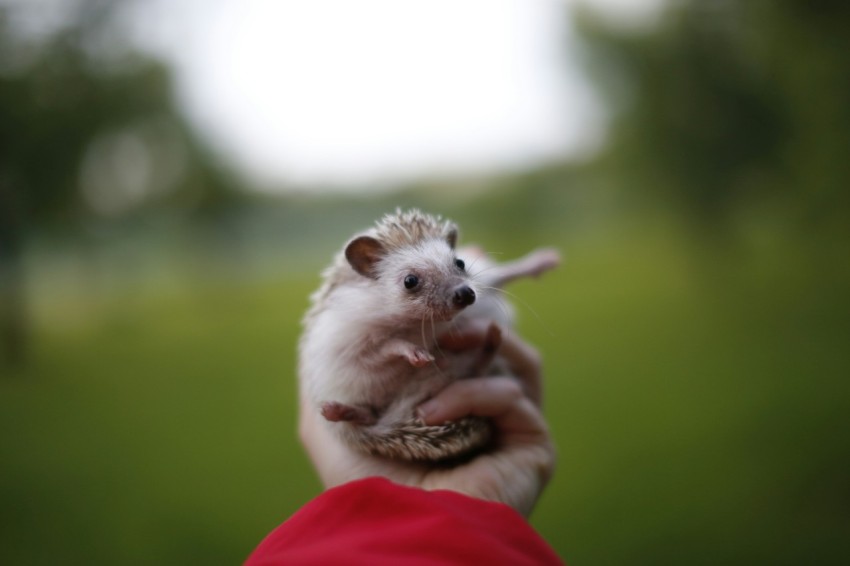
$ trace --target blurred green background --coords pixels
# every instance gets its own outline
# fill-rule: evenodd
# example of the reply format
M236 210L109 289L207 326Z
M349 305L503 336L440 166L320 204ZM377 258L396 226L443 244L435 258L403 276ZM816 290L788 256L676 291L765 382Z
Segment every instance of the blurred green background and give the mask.
M590 158L555 162L526 171L400 186L379 196L268 196L251 190L207 148L174 104L169 67L133 51L103 54L96 39L113 28L111 2L80 2L61 25L36 39L16 32L13 3L0 5L0 278L3 366L0 381L0 562L7 564L231 564L241 562L264 535L321 490L295 435L295 351L300 319L322 268L347 237L395 206L418 206L458 221L463 238L509 259L543 244L561 248L566 263L539 281L516 283L520 331L544 353L547 413L559 451L559 468L531 521L570 564L846 564L850 537L850 295L850 3L756 0L749 2L672 2L654 26L636 29L612 28L587 8L575 11L586 69L606 107L609 126L603 147ZM141 145L153 164L146 175L115 174Z

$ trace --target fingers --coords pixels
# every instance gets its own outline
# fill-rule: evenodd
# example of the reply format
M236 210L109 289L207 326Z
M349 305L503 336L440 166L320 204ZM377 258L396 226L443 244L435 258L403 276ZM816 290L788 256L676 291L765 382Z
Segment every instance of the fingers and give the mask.
M517 377L524 385L528 396L536 405L540 405L542 400L541 359L537 350L508 329L500 328L501 344L498 352L507 362L511 373ZM467 322L460 328L438 337L439 346L444 350L450 352L462 352L485 347L489 338L492 334L491 328L496 327L492 322L482 319L478 319Z
M471 461L454 468L433 470L424 486L428 489L452 489L483 499L508 504L526 517L530 514L543 489L553 474L556 460L555 449L539 407L527 396L521 383L513 377L500 376L465 379L451 384L433 398L419 407L419 414L430 426L472 415L490 419L496 432L495 443Z
M489 327L493 324L489 321L484 319L475 319L464 323L463 325L444 334L438 337L438 343L441 349L451 352L461 352L478 348L484 345Z
M432 425L454 420L470 415L491 418L503 437L514 435L547 435L546 425L539 410L526 395L520 383L511 377L491 377L461 380L447 387L436 396L419 407L418 414L427 424Z
M512 332L503 331L500 353L506 360L512 373L520 379L526 388L526 392L532 401L539 406L542 401L542 381L541 370L542 364L540 355L536 348L525 342Z

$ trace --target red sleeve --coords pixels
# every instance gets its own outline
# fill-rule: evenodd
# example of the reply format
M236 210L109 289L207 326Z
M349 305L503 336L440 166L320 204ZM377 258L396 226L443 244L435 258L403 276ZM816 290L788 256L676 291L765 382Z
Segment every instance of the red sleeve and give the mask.
M489 564L532 565L562 565L560 558L519 514L507 505L480 500L453 491L428 491L395 484L383 478L368 478L330 489L306 505L268 535L247 559L246 566L281 564L310 565L343 564L394 565L403 564L411 566Z

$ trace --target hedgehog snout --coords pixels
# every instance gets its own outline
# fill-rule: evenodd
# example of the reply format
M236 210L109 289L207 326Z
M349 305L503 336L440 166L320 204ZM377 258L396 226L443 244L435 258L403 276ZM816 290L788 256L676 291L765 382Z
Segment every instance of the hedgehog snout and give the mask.
M467 285L463 285L455 289L452 300L453 300L454 305L460 308L464 308L474 303L476 298L474 290Z

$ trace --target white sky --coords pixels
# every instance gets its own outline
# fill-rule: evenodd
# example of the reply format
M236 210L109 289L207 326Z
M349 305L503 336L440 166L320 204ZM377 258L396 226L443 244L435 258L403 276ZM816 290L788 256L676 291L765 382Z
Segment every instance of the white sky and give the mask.
M569 0L184 0L180 2L160 0L146 7L139 26L141 41L175 62L181 104L216 148L250 180L268 189L324 184L341 188L388 184L424 177L479 174L530 165L557 157L581 155L599 145L602 128L601 112L570 54ZM623 22L636 23L654 13L661 0L598 0L594 2Z

